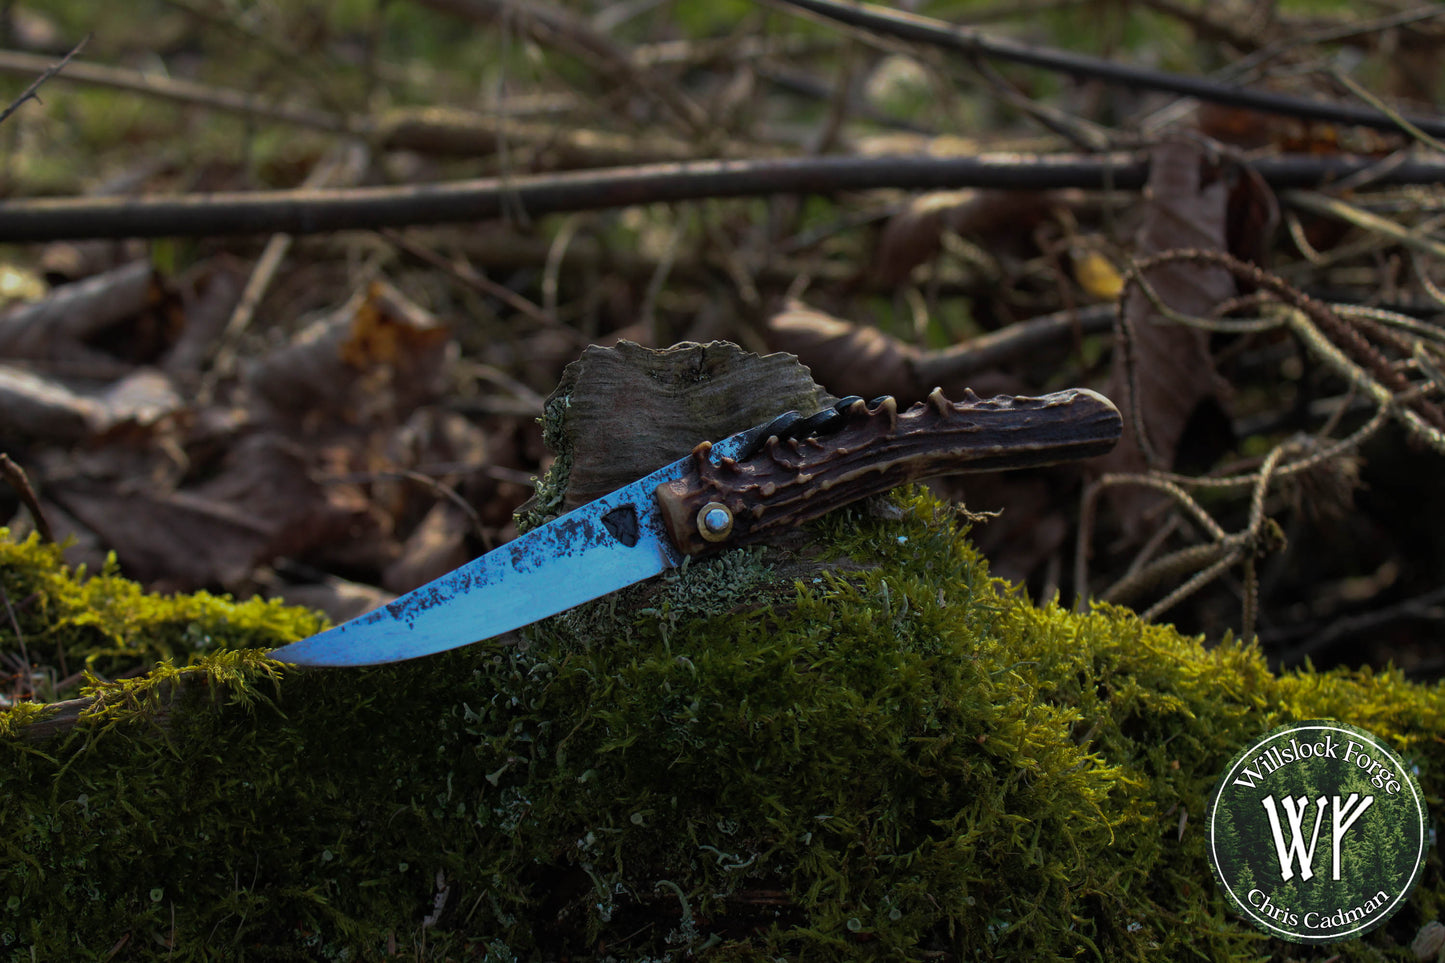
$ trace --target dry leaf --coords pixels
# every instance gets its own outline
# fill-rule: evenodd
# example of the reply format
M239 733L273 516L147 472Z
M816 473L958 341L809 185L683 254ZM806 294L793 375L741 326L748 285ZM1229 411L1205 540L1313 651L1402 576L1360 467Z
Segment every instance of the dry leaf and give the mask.
M105 430L122 425L150 428L185 409L186 404L171 379L164 373L153 368L140 368L104 389L98 400Z
M793 301L784 311L768 319L765 335L770 348L795 354L810 369L813 379L838 396L856 394L868 398L891 394L904 400L919 394L913 367L920 357L917 349L870 327L855 325Z
M1123 438L1114 451L1095 462L1100 470L1111 472L1141 472L1150 467L1136 434L1129 407L1136 405L1159 468L1171 468L1186 428L1203 405L1223 406L1228 386L1215 372L1205 331L1156 320L1157 312L1136 286L1129 290L1123 308L1125 325L1131 336L1128 346L1117 344L1108 395L1125 414ZM1152 155L1144 218L1135 243L1140 258L1171 249L1224 250L1227 184L1218 178L1205 183L1202 173L1205 159L1197 145L1169 142L1156 147ZM1185 262L1164 264L1148 272L1146 278L1164 304L1185 315L1207 315L1216 305L1236 292L1229 272ZM1129 534L1141 534L1145 515L1155 500L1116 487L1109 492Z
M394 600L395 595L379 588L331 576L317 583L274 585L267 587L267 597L283 599L287 604L323 611L336 625L373 610Z
M1075 279L1090 296L1101 301L1115 301L1122 291L1124 282L1122 276L1110 261L1101 252L1085 248L1072 258L1072 268Z
M31 440L43 440L50 443L71 443L91 436L101 427L104 418L99 402L76 393L57 380L22 369L0 365L0 435L9 445Z
M161 590L185 591L210 586L234 586L245 578L275 534L268 526L231 505L188 493L155 493L144 490L124 492L107 485L81 482L62 482L51 487L53 498L114 550L126 574Z
M120 357L137 362L153 360L178 337L184 320L148 262L138 261L90 278L56 288L44 299L12 308L0 316L0 356L85 364L99 359Z
M244 379L257 398L266 404L277 422L291 425L333 419L359 422L409 411L435 397L441 386L440 378L453 347L449 329L390 285L376 281L341 308L302 331L289 344L248 365Z
M166 371L178 377L195 377L215 353L231 315L240 299L244 285L243 277L232 259L216 258L215 263L198 278L179 292L186 323L183 331L161 362Z
M366 532L384 528L364 499L332 486L323 487L309 478L306 449L274 435L254 434L244 438L228 452L215 477L191 489L169 490L159 472L146 472L131 463L157 457L150 447L118 446L87 455L84 475L50 484L47 494L115 551L127 574L158 589L242 588L255 567L283 555L301 556L317 553L335 543L364 544ZM103 473L106 463L113 467L110 478Z
M0 437L16 441L33 440L56 444L91 439L122 426L149 428L182 410L185 404L169 378L155 369L139 369L93 394L84 393L69 386L61 380L21 369L0 365Z
M435 503L419 525L408 537L402 547L401 556L383 572L382 586L391 592L404 593L444 575L468 561L471 556L465 546L470 520L462 508L447 499Z
M219 472L194 490L203 497L236 507L261 524L270 535L254 562L268 562L279 555L304 559L330 559L339 555L347 567L379 567L395 557L391 523L357 483L329 481L317 465L333 453L323 446L297 443L275 433L259 432L244 437L228 451Z
M904 210L891 218L883 229L867 272L869 282L883 289L893 288L907 281L914 268L932 259L939 250L943 233L949 231L968 238L989 250L1025 254L1033 249L1032 235L1035 228L1062 199L1063 194L1047 191L967 190L930 193L914 198Z

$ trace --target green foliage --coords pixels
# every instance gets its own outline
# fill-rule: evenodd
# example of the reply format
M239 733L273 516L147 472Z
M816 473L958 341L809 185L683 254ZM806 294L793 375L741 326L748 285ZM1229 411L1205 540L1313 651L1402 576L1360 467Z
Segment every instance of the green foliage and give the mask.
M66 735L39 743L24 735L41 711L12 712L0 734L0 907L0 958L102 959L123 939L120 958L372 959L398 952L420 959L820 960L1162 958L1288 955L1227 913L1204 857L1204 799L1239 746L1281 722L1332 715L1372 729L1413 761L1433 810L1445 789L1445 699L1392 673L1271 674L1256 649L1230 641L1214 649L1106 606L1081 615L1035 605L989 575L944 505L913 493L889 521L856 509L835 513L812 529L831 555L788 586L776 574L803 568L771 551L736 555L536 626L519 646L479 645L374 670L287 670L253 650L216 652L137 681L96 687L97 703ZM1441 864L1433 854L1410 906L1360 948L1399 956L1420 923L1440 910ZM0 555L13 597L40 589L55 553L29 541ZM143 646L148 630L98 617L85 637ZM46 617L76 625L79 608L48 604L26 618L35 638L51 633ZM95 602L118 616L119 579ZM181 605L131 594L132 605Z

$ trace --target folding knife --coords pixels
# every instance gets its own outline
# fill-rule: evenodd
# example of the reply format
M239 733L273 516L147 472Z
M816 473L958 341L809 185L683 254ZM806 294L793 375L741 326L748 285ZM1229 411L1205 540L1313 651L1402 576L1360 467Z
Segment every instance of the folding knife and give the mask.
M1002 396L985 400L967 391L962 403L949 402L939 389L901 414L891 396L868 402L852 396L806 419L792 412L714 444L704 441L688 455L608 495L580 507L363 616L270 653L274 659L299 665L350 666L386 663L445 651L521 627L678 566L687 557L697 558L759 540L818 517L835 508L913 480L945 474L1042 465L1101 454L1111 449L1121 434L1121 415L1109 400L1090 390L1074 389L1035 398Z

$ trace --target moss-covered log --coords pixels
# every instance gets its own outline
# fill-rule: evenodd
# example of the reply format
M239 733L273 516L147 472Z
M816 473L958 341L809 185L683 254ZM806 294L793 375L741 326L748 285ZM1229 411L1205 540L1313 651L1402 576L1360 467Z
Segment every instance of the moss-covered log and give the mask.
M159 637L182 668L163 667L140 679L97 685L72 717L41 731L50 710L25 704L1 714L0 952L14 959L616 959L793 960L1282 958L1298 949L1270 942L1228 913L1205 860L1204 799L1233 754L1255 735L1290 720L1335 716L1376 731L1416 766L1433 815L1445 790L1445 694L1386 673L1271 674L1256 649L1229 641L1213 649L1113 608L1077 615L1029 601L990 577L945 507L917 492L894 500L902 511L836 513L813 528L824 558L751 549L683 570L530 628L519 645L484 644L377 669L297 671L267 660L259 649L311 631L309 617L277 606L143 597L110 575L77 584L43 546L0 541L0 585L18 606L27 643L115 660ZM1410 904L1364 942L1337 947L1352 959L1406 959L1415 930L1438 915L1445 885L1434 849ZM78 610L113 598L96 619L116 625L76 625Z

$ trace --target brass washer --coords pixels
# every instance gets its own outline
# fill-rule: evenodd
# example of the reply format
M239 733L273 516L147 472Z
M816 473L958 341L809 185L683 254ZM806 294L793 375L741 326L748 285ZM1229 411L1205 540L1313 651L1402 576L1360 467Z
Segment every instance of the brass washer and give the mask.
M714 501L706 504L697 512L696 521L697 529L702 538L711 542L721 542L729 536L733 527L733 514L726 506L719 502ZM710 524L709 516L716 512L721 512L726 518L725 525L717 526L715 522Z

